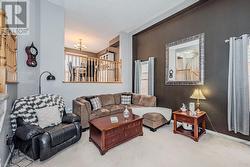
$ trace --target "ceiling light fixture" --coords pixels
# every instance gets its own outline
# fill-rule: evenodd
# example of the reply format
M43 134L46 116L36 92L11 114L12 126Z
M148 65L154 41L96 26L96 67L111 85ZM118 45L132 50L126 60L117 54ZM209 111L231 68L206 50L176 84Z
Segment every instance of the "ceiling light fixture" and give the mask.
M74 43L74 48L79 49L81 52L82 50L87 48L86 45L82 44L82 39L79 39L79 42L75 44Z

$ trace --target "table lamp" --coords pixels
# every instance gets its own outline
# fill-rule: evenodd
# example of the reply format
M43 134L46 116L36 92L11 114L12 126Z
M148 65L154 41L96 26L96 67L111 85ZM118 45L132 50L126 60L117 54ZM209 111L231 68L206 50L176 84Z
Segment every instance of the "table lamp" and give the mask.
M199 112L200 108L200 100L205 100L206 99L201 90L202 89L195 89L193 93L190 98L192 99L196 99L197 100L196 103L196 108Z

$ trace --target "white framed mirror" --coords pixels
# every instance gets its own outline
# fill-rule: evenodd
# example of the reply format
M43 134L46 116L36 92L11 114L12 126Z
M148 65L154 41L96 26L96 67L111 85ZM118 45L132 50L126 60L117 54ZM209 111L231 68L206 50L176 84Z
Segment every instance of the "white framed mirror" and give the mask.
M166 45L166 69L165 84L168 85L203 85L204 83L204 48L204 38L205 34L203 33L194 36L170 43Z

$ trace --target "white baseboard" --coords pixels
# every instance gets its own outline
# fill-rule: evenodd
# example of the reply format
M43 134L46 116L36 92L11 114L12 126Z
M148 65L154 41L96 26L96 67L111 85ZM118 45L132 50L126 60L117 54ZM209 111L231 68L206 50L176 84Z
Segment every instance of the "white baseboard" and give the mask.
M245 144L250 146L250 141L249 141L242 139L231 136L225 134L219 133L211 130L207 130L206 128L207 133L208 133L218 136L226 138L237 142Z
M242 139L231 136L217 132L210 130L206 129L207 133L222 137L226 138L230 140L245 144L250 146L250 141L249 141ZM171 124L172 123L175 121L171 120Z
M4 167L7 167L11 158L11 156L14 150L14 145L11 147L11 151L8 156L5 162Z

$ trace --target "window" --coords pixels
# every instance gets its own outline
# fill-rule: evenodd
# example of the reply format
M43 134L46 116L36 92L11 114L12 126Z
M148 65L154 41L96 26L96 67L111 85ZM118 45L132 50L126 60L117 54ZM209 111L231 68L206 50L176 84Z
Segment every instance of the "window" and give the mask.
M141 90L140 94L147 95L148 95L148 86L149 80L148 82L149 77L148 72L148 61L144 62L142 62L141 65L141 84L140 88L141 86L140 90Z
M74 83L75 82L108 83L117 83L121 82L121 62L119 61L115 61L111 60L112 54L110 53L105 54L105 56L101 56L100 58L91 57L77 53L74 53L65 51L65 82L70 82Z

